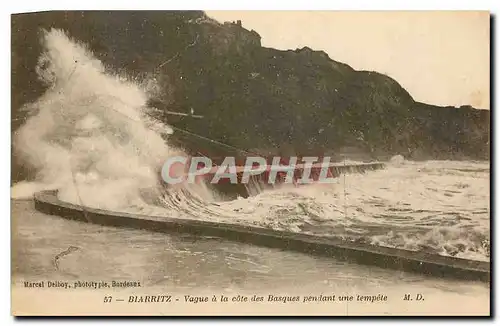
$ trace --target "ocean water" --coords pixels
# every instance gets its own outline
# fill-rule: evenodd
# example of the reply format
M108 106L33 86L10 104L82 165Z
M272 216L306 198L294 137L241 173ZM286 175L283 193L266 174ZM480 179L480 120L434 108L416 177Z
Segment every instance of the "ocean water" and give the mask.
M489 310L490 285L482 282L451 280L369 266L363 266L340 261L334 259L214 239L99 226L65 219L40 213L34 209L33 200L12 200L12 286L19 291L28 290L23 288L23 281L55 280L60 281L141 281L141 288L135 289L134 294L150 293L154 294L163 293L177 294L182 298L185 294L202 295L224 294L230 296L241 294L278 295L375 295L382 294L388 297L387 304L358 305L354 303L342 311L334 307L330 314L356 314L357 309L369 309L363 313L381 314L390 312L394 314L413 314L417 312L425 314L487 314ZM296 309L304 309L304 305L295 307L276 303L269 306L270 312L277 314L288 314ZM425 297L426 305L404 302L403 298L406 293L422 293ZM244 309L249 313L261 309L255 306L233 306L233 309ZM323 314L328 311L328 306L314 304L305 306L309 309L321 309ZM50 293L64 293L66 300L74 300L72 293L57 289ZM54 262L56 256L70 247L73 251ZM96 302L101 302L104 294L92 296ZM115 288L112 295L119 296L121 291ZM198 305L190 308L194 311L203 307Z
M278 188L261 192L255 196L228 201L221 200L209 187L201 185L181 185L164 190L158 171L169 156L183 153L168 144L168 136L172 131L168 124L150 119L146 103L149 95L157 91L154 80L140 81L110 73L111 69L102 65L87 48L57 29L46 32L43 40L46 51L41 55L37 71L40 79L47 84L48 90L42 97L25 107L30 116L14 136L14 151L38 173L36 181L20 182L12 187L12 197L16 199L30 198L35 191L46 189L58 189L60 200L97 208L177 218L191 218L262 226L274 229L319 235L341 237L349 241L360 241L378 245L422 251L471 259L489 261L489 194L489 162L455 161L410 162L399 157L387 163L386 169L359 174L346 174L341 176L338 184Z
M420 162L404 161L396 164L388 161L386 169L357 174L342 175L337 185L318 184L298 187L290 186L263 192L256 196L229 201L203 201L186 198L166 201L169 209L147 206L126 208L127 211L134 211L149 215L187 217L269 227L273 229L327 236L332 236L379 245L417 251L423 251L469 259L489 261L490 226L489 193L489 163L479 162L432 161Z

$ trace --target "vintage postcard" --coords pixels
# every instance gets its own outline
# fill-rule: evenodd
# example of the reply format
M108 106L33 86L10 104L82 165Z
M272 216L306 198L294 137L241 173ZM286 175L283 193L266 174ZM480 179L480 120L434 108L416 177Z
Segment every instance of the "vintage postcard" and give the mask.
M54 11L12 14L11 74L12 92L11 260L12 315L19 316L306 316L490 315L490 13L485 11L352 12L328 11L199 11Z

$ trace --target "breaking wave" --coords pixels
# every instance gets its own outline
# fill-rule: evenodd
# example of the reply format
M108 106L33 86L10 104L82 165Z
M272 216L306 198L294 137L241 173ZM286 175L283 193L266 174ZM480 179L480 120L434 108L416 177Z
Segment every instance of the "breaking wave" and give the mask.
M43 39L45 51L40 57L36 70L41 81L49 88L36 102L25 107L29 115L27 121L16 133L14 140L14 150L29 166L37 171L35 182L23 182L14 186L12 190L13 197L30 196L33 191L44 189L58 189L61 200L108 209L116 209L130 205L141 206L160 196L158 184L158 172L166 159L171 155L183 154L180 150L170 147L163 137L173 131L161 122L152 120L147 114L148 89L125 76L113 75L92 54L84 45L72 40L61 30L53 30L44 33Z
M393 158L385 170L343 175L341 183L330 185L308 185L297 188L289 186L257 192L255 196L228 201L217 200L218 196L204 185L182 185L165 190L161 183L159 171L167 158L172 155L184 155L181 150L168 145L168 135L173 132L165 123L150 118L146 104L149 94L157 90L154 79L139 81L115 74L94 57L91 51L59 30L44 32L43 42L45 49L36 68L39 77L47 86L47 91L35 102L23 108L30 114L25 123L14 135L14 148L16 155L37 172L35 180L21 182L13 186L11 192L13 198L30 197L36 191L44 189L58 189L59 198L64 201L97 208L172 217L184 217L247 224L311 234L342 237L349 241L358 241L413 250L425 250L441 254L481 260L489 260L489 166L479 162L407 162L400 156Z

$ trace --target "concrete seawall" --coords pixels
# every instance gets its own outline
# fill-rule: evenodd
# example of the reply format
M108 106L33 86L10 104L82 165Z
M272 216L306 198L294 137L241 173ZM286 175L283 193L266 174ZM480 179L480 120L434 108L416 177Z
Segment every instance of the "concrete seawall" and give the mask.
M68 219L108 226L148 230L156 232L171 233L184 233L201 236L209 236L222 238L227 240L260 246L300 252L321 256L331 257L339 260L422 274L430 276L468 280L490 281L490 263L404 250L350 242L339 239L322 237L274 230L263 228L195 220L191 219L181 219L114 212L84 207L63 202L58 199L56 191L44 191L34 194L35 208L40 212Z
M333 176L339 178L342 174L355 173L362 174L368 171L380 170L385 168L385 164L380 162L373 162L371 163L343 164L344 163L332 163L329 169ZM237 199L238 196L246 198L252 195L246 185L241 183L233 184L227 182L223 183L214 184L211 186L220 193L225 195L226 199ZM259 184L262 179L262 175L254 175L250 177L250 183ZM266 187L266 182L264 181L264 187ZM273 186L267 185L268 188ZM340 183L340 179L338 179Z

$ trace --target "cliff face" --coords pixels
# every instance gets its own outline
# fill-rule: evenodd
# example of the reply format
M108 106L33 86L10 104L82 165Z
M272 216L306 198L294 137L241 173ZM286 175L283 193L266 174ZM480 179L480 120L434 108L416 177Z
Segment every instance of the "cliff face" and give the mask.
M325 53L307 48L285 51L261 47L259 35L253 31L247 31L237 23L219 24L198 11L182 12L48 12L12 16L12 102L13 132L22 122L21 106L36 99L45 90L37 78L34 68L41 50L39 42L40 29L61 28L72 37L89 45L99 59L111 68L139 78L155 76L163 90L150 103L160 109L156 116L166 119L162 112L166 108L177 111L188 112L192 109L205 119L190 119L168 116L168 123L243 149L265 152L291 151L303 154L333 154L349 150L377 159L400 153L409 159L489 159L490 112L469 107L438 107L417 102L394 80L377 72L356 71L347 65L330 59ZM210 155L228 154L225 149L177 132L171 140L191 150L204 152Z

